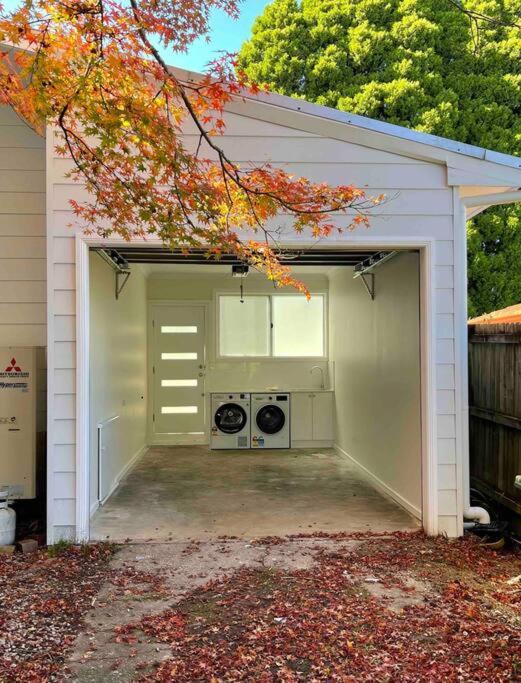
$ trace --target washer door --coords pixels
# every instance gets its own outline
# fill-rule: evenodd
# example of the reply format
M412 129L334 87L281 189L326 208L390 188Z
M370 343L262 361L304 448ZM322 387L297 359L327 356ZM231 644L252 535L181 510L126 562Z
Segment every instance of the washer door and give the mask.
M256 423L258 428L264 433L271 435L275 434L281 431L285 424L286 420L284 411L278 405L268 404L259 409L256 415Z
M215 424L220 431L226 434L235 434L241 431L246 426L247 420L247 415L243 407L235 403L227 403L218 408L215 414Z

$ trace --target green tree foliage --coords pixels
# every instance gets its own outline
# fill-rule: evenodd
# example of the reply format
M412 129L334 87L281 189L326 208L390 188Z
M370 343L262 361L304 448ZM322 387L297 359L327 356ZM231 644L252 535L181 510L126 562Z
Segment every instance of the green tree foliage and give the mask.
M250 77L277 92L303 98L332 107L512 154L521 155L521 32L516 23L521 15L521 0L462 0L464 7L492 18L495 22L480 22L478 26L448 0L284 0L274 0L254 22L251 38L242 46L239 61ZM477 315L521 301L521 210L514 207L490 209L469 223L469 315Z

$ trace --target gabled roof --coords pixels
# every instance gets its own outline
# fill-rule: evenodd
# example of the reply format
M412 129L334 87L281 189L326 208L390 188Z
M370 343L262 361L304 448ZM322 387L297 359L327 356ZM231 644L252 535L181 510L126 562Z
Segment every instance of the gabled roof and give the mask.
M413 130L408 128L309 102L305 100L272 93L261 92L254 94L246 90L233 99L226 109L247 116L327 137L386 151L404 156L446 165L448 169L448 184L456 186L476 186L521 189L521 157L506 154L469 144ZM198 82L203 78L203 74L171 66L171 70L179 80L189 83ZM2 41L0 45L13 49L11 45Z
M521 158L415 130L309 102L305 100L272 93L261 92L254 94L245 90L226 108L231 111L239 109L239 113L249 116L244 110L246 104L253 105L252 117L320 135L423 160L446 164L449 169L449 185L475 185L492 186L507 185L516 189L521 188ZM171 70L179 80L186 82L197 82L203 78L203 74L171 66ZM464 171L461 177L457 174L451 178L450 171L452 167ZM19 50L8 43L0 40L1 47ZM472 181L474 173L481 182ZM357 132L354 140L353 130Z

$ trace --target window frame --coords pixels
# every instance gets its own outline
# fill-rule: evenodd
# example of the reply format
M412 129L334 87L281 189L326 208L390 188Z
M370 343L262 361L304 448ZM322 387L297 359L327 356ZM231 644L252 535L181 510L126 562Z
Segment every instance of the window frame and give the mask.
M329 361L329 311L328 292L324 290L318 290L311 292L311 297L321 296L323 300L323 354L312 356L273 356L273 349L273 297L299 295L295 292L290 291L284 292L278 292L248 291L244 296L249 297L258 296L268 298L269 318L270 327L269 332L269 355L263 356L242 356L222 355L220 345L220 298L228 296L239 297L237 292L223 290L215 292L214 312L215 318L215 359L220 361L241 362L272 362Z

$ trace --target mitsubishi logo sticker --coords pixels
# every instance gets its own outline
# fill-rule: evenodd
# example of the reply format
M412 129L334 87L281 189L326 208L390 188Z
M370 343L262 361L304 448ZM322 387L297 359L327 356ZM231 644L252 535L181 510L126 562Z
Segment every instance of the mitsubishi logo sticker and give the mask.
M15 373L20 373L22 372L21 368L17 365L16 359L13 357L11 360L9 365L5 368L5 372L8 373L17 372Z
M3 363L0 366L0 390L8 389L11 390L19 390L24 393L29 390L28 380L30 376L30 372L23 370L21 366L17 361L13 356L2 372L1 370Z

